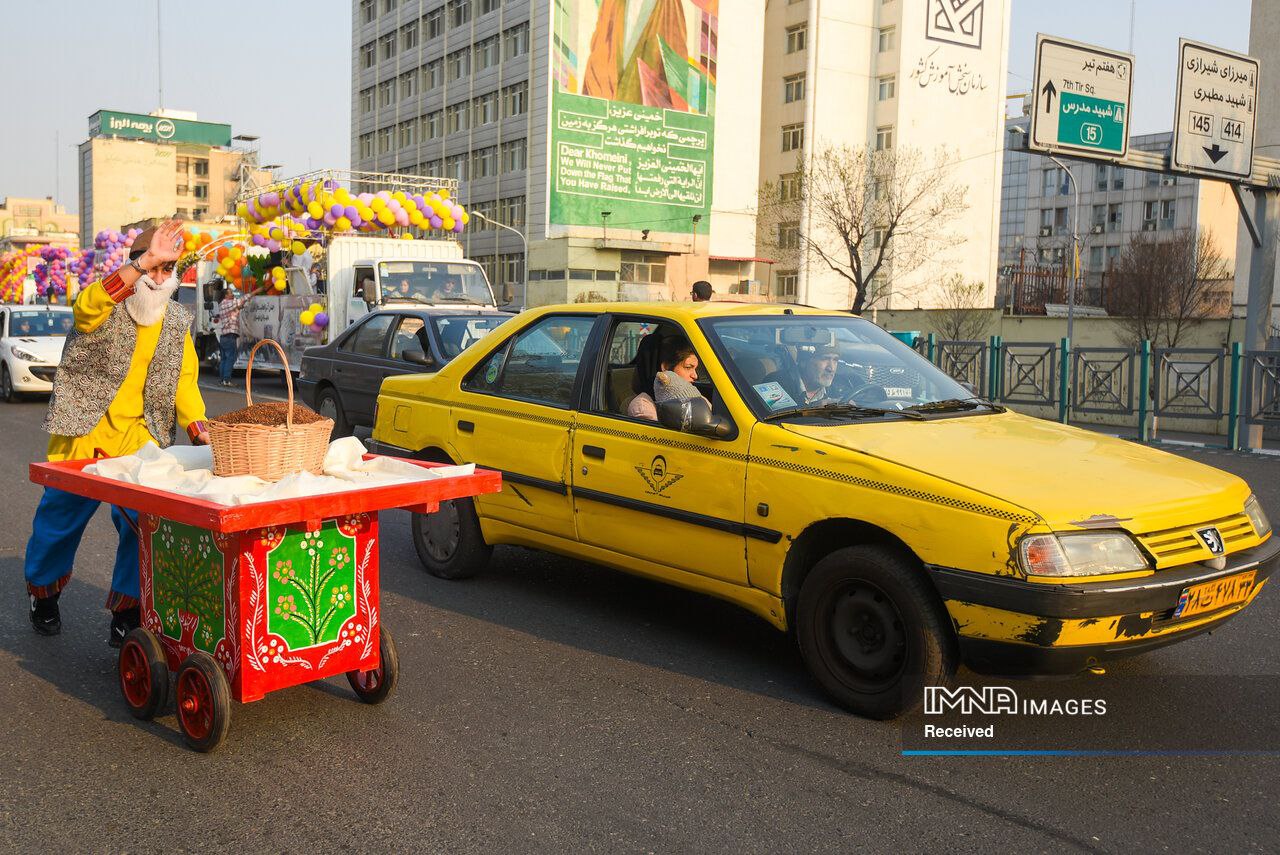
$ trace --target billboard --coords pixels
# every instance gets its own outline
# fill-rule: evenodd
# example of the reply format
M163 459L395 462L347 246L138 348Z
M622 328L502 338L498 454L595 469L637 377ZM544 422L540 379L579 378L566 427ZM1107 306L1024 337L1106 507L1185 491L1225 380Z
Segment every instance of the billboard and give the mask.
M225 147L229 147L231 143L231 128L229 124L203 122L105 110L100 110L89 118L89 137L112 136L140 139L156 142L183 142Z
M719 0L553 0L550 225L601 226L601 210L610 211L609 228L689 233L694 227L693 216L702 215L697 231L707 232L711 200Z

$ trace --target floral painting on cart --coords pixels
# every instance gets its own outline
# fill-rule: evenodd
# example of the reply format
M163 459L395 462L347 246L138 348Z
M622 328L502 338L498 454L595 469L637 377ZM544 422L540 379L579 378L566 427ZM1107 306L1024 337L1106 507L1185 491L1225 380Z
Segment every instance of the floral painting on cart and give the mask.
M150 534L151 572L151 606L159 625L159 632L188 650L197 649L214 654L225 633L224 555L212 532L164 519L150 518L148 527L155 526Z
M356 537L340 530L336 522L331 520L315 532L290 531L267 554L267 624L269 632L282 638L292 651L337 641L344 622L355 615L355 571Z

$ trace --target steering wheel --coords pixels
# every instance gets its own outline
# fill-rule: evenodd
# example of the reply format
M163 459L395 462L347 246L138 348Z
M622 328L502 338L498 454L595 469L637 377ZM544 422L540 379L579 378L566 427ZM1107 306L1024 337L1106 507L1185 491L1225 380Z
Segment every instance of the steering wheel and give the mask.
M855 385L838 397L839 401L866 406L880 406L888 400L888 395L883 385L873 382L865 382L859 385Z

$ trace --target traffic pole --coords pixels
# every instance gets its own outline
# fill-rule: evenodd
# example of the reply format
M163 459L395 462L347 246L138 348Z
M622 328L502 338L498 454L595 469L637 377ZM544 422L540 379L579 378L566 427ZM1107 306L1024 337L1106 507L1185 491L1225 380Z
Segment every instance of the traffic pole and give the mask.
M1230 358L1231 362L1229 396L1228 432L1227 449L1238 450L1240 446L1240 395L1241 370L1243 358L1243 344L1239 342L1232 342Z
M1140 343L1139 354L1139 390L1138 413L1138 441L1143 442L1148 441L1148 428L1147 423L1150 373L1151 346L1149 340L1145 340Z
M1059 389L1059 421L1064 424L1069 423L1069 416L1070 412L1069 401L1070 378L1069 373L1071 350L1071 342L1069 337L1063 337L1060 344Z

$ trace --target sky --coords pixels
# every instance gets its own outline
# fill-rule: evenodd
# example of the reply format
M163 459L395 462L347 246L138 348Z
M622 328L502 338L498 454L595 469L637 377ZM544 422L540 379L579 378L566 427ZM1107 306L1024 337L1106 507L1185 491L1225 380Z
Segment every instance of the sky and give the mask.
M262 163L281 163L285 176L313 169L349 167L351 0L162 0L161 19L164 107L197 112L202 120L231 123L233 132L259 135ZM0 138L0 198L57 196L69 211L77 211L77 145L86 137L88 116L102 108L147 114L159 104L155 0L5 0L3 13L6 37L0 56L6 118ZM1172 121L1177 41L1182 35L1240 51L1247 50L1250 0L1136 0L1134 103L1130 112L1133 134L1168 130ZM1125 0L1013 0L1008 92L1030 90L1035 34L1042 32L1127 51L1130 43L1130 3ZM735 0L722 0L723 13Z

